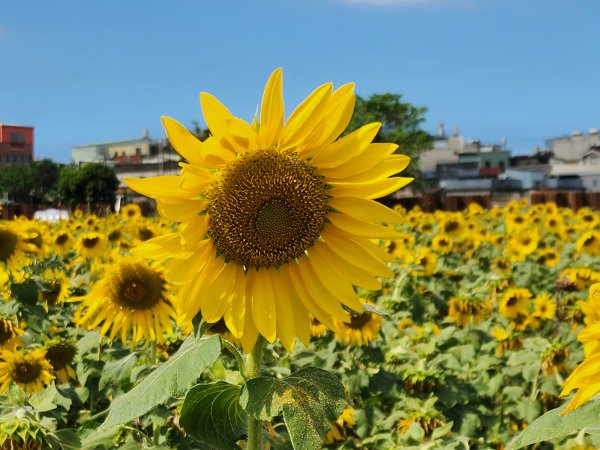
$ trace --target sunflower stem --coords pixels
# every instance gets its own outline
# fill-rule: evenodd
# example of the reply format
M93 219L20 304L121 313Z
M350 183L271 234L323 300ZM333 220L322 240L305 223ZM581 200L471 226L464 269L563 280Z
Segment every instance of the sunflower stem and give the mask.
M241 374L245 380L249 379L248 369L242 353L238 349L235 345L226 340L221 338L221 343L223 347L227 350L234 356L236 360Z
M262 358L265 341L260 334L252 351L248 356L246 368L247 375L246 379L251 379L260 376L260 372L262 367ZM248 420L247 424L248 430L247 450L263 450L264 442L263 444L262 421L257 419L248 414Z

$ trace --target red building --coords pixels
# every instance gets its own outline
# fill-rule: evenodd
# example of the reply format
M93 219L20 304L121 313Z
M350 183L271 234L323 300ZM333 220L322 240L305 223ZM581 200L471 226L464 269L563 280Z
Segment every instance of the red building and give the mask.
M33 160L34 132L33 127L16 125L11 125L0 123L0 167L10 164L30 164Z

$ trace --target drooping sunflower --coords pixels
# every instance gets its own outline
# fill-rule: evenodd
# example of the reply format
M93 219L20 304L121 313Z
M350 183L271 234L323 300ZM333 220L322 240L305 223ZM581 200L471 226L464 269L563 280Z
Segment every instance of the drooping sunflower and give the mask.
M373 200L398 190L410 182L412 178L390 177L407 168L409 158L395 153L396 144L372 143L381 124L370 124L338 139L350 121L355 103L353 84L347 84L334 91L329 83L317 88L285 121L282 91L282 72L279 68L270 77L264 92L259 118L253 126L234 116L215 98L206 92L200 95L203 112L212 136L201 142L175 120L165 117L163 122L172 145L186 160L179 175L125 180L130 188L156 200L159 213L165 218L182 224L177 232L155 238L137 248L137 255L166 262L166 278L179 285L178 308L189 319L201 311L203 319L212 324L223 317L233 336L241 339L245 351L252 350L259 333L272 343L278 335L286 349L291 350L296 336L310 329L310 313L324 324L334 318L350 322L350 313L344 306L358 313L364 309L352 285L378 290L382 287L376 275L393 276L393 272L382 262L389 257L371 239L395 238L395 231L379 222L394 223L402 220L398 214Z
M346 407L342 413L338 418L332 425L332 429L327 433L324 439L324 444L331 444L337 441L342 441L346 439L347 435L347 430L355 426L356 425L356 421L354 417L357 411L350 407Z
M492 306L489 300L483 300L476 297L452 297L448 302L449 311L448 316L455 322L461 325L476 324L488 317L492 310Z
M15 318L7 317L9 316L0 315L0 348L13 348L18 345L22 344L18 336L24 335L24 330L19 327Z
M336 319L335 320L336 327L335 332L336 336L341 340L352 345L362 346L367 345L372 341L376 339L381 328L382 320L380 316L374 313L367 311L352 315L349 323Z
M56 269L46 269L43 274L41 286L39 290L39 299L51 306L57 305L62 303L69 297L71 290L69 282L69 278L63 271Z
M52 375L52 367L49 362L45 357L46 350L39 348L28 351L23 349L16 348L15 350L0 349L0 392L4 392L8 388L11 383L17 383L25 392L30 393L40 391L54 379L54 375Z
M60 382L64 383L70 379L76 379L76 374L72 366L73 361L77 353L77 348L74 342L64 338L56 337L45 344L46 352L46 358L50 363L56 377Z
M508 288L503 294L500 300L499 309L500 314L507 318L515 318L520 315L527 315L529 310L529 301L533 294L526 288Z
M89 330L100 326L101 335L107 335L111 341L119 337L124 345L126 344L128 335L131 330L132 345L142 340L162 342L167 335L172 336L174 327L172 321L177 317L172 304L173 300L161 270L152 267L142 261L131 258L125 258L108 266L100 281L99 281L86 296L71 298L71 302L82 302L74 316L75 323Z

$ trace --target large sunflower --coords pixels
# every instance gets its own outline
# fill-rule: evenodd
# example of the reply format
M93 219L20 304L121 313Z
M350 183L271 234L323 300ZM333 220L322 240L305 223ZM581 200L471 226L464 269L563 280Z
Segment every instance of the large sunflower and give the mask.
M395 238L393 230L376 222L394 223L401 219L396 213L373 200L393 192L409 183L411 178L390 177L406 168L410 158L394 153L398 145L372 142L381 126L377 123L369 124L339 139L353 113L355 98L352 84L347 84L334 91L329 83L319 87L300 104L284 123L284 105L282 95L282 72L279 68L270 77L264 92L259 119L251 125L234 116L214 97L206 93L200 95L204 116L212 136L201 142L175 120L164 117L163 122L172 145L186 160L179 175L125 180L132 189L157 200L158 210L163 217L181 224L178 232L155 238L137 248L137 254L155 260L167 259L166 278L180 285L178 309L190 319L200 311L208 323L216 322L222 318L234 336L241 339L245 351L252 350L259 333L272 343L278 335L288 351L293 347L296 336L309 336L310 314L333 329L332 317L348 322L351 314L344 306L361 313L364 309L352 285L379 290L381 285L376 275L393 276L393 272L383 263L386 253L372 242L370 238Z

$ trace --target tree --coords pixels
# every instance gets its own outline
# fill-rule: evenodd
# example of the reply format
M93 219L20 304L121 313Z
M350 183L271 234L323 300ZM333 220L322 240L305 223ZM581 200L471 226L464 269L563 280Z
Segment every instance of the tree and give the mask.
M56 163L49 159L42 159L44 160L34 161L30 166L31 188L30 194L34 204L47 203L53 203L56 198L56 188L58 181L61 168L62 165Z
M346 134L366 124L374 122L381 122L382 126L373 142L392 142L400 146L397 152L411 157L411 164L402 175L415 176L418 172L418 157L420 152L430 148L433 137L419 127L425 120L424 115L428 109L424 107L416 107L409 103L401 101L401 95L389 93L375 94L366 99L357 96L354 114L347 129Z
M3 169L0 175L0 188L2 192L7 193L10 199L16 202L25 203L29 203L31 199L32 183L31 169L29 165L14 164L10 164Z
M89 201L93 202L114 203L116 193L119 183L114 171L111 167L101 164L86 164L82 166L71 165L65 166L61 169L57 185L57 193L59 198L64 202L71 205L87 203Z

